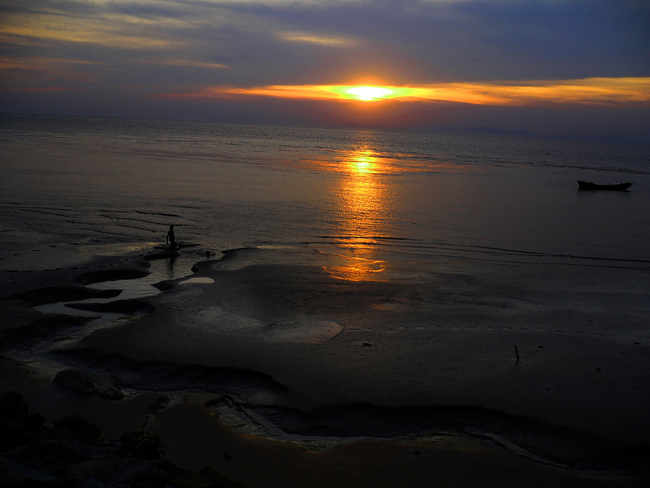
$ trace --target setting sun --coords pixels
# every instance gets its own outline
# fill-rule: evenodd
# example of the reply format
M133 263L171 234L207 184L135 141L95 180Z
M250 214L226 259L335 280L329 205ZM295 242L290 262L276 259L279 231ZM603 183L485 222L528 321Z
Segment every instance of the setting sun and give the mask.
M370 86L360 86L356 87L351 87L344 92L349 96L358 100L367 101L372 101L385 98L393 93L391 90L387 88Z

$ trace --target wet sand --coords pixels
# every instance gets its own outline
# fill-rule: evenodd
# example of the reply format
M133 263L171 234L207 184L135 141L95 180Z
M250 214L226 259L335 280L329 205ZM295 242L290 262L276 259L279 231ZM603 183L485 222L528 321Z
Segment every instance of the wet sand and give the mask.
M83 260L67 269L2 272L2 389L22 392L33 410L43 413L49 421L74 412L98 424L111 439L128 430L148 429L161 434L164 455L186 469L197 470L207 465L251 486L394 486L398 481L426 487L434 477L439 486L619 486L624 482L633 486L647 481L650 438L648 348L648 271L539 265L444 268L406 275L403 268L388 265L360 282L340 278L345 266L319 255L296 261L281 250L242 250L228 253L224 259L197 263L195 278L162 283L163 293L155 297L100 307L128 314L125 318L89 331L82 325L86 319L40 314L29 307L39 302L66 299L85 290L85 282L146 273L148 263L140 257ZM81 393L52 381L59 370L68 368L91 372L98 377L112 377L124 398L112 401L92 392Z

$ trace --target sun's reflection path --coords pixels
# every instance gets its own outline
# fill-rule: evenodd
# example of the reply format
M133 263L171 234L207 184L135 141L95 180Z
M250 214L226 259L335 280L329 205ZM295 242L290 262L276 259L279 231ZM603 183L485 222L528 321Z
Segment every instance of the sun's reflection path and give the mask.
M377 246L381 238L393 238L391 214L393 205L391 188L387 184L385 170L381 165L381 158L368 147L349 151L343 160L346 175L342 180L337 192L337 206L339 215L337 233L342 254L341 259L336 265L327 267L328 272L337 278L356 281L380 279L379 274L383 269L383 263Z

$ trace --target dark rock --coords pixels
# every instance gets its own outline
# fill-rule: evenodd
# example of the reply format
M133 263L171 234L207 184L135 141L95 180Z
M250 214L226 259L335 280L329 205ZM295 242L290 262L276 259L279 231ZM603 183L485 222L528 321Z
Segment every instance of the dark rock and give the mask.
M35 432L40 431L45 421L45 417L39 413L31 413L25 417L24 422L27 427L31 430Z
M75 439L90 445L98 445L102 443L103 439L101 435L101 430L97 424L88 422L84 419L76 415L68 415L62 419L54 422L54 431L57 436L69 439Z
M60 444L75 451L78 455L80 459L88 460L95 459L100 459L106 457L109 451L115 451L115 445L106 439L99 430L97 430L94 435L97 442L88 443L76 438L62 438L56 439ZM88 424L92 430L98 429L96 424Z
M16 392L10 391L3 394L0 398L0 415L4 417L16 419L23 419L29 412L28 406L22 395Z
M0 418L0 450L5 450L13 447L18 446L30 441L30 433L24 423L14 419L4 418Z
M42 415L35 413L30 414L28 407L23 397L19 393L13 392L7 392L0 397L0 449L4 450L25 444L34 440L38 437L45 419Z
M7 457L13 461L36 470L53 474L62 473L66 466L70 464L81 460L80 455L72 448L55 439L47 439L26 445L15 451L8 454Z
M159 435L151 432L143 431L137 432L128 432L123 434L121 438L123 448L127 455L143 459L156 459L160 458L160 454L159 449L160 439Z
M122 399L124 395L120 387L120 383L118 379L111 375L105 374L92 374L86 371L74 369L68 369L60 371L55 377L53 382L60 386L79 392L92 395L111 400L117 400Z

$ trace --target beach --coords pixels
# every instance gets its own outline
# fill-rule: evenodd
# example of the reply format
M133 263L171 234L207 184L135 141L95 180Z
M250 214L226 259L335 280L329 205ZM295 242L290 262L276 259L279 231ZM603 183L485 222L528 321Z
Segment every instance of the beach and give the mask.
M596 287L591 270L588 281L575 270L564 277L561 270L485 270L474 274L452 270L405 279L398 269L377 270L373 278L360 281L340 278L346 262L311 254L307 265L283 264L288 252L303 254L305 249L248 249L226 252L223 257L197 262L194 275L158 284L164 292L149 298L112 301L96 310L120 313L124 318L86 331L80 319L36 312L28 305L55 300L80 300L87 283L140 275L152 260L172 259L159 251L139 256L103 258L85 256L68 269L2 272L3 331L2 391L20 391L33 411L42 413L49 423L73 413L99 426L108 439L116 441L125 432L146 430L159 434L162 457L194 473L207 465L248 486L393 486L398 481L426 487L433 476L441 486L550 486L640 486L647 481L648 391L638 387L648 381L644 275L635 277L639 288L619 287L639 271L602 269L603 281ZM95 376L95 391L53 380L61 370L86 371ZM394 335L402 335L397 348Z

